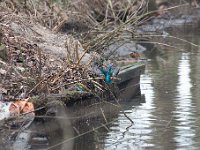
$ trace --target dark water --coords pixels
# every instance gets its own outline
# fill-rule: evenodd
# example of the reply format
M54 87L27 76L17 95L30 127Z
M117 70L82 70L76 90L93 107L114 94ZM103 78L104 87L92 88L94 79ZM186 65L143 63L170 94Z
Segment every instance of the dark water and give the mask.
M163 49L161 54L157 55L150 55L147 64L145 74L141 76L141 92L144 97L139 99L132 99L132 102L128 102L122 106L124 106L124 110L127 114L134 122L133 124L125 117L121 110L114 118L109 120L114 121L108 125L108 130L101 128L91 133L89 133L75 140L75 145L74 149L84 149L82 150L91 149L120 150L147 149L164 149L168 150L170 149L191 150L200 149L200 72L200 54L199 49L185 43L172 40L173 41L168 40L167 42L178 48ZM188 30L188 27L187 27L180 30L176 30L176 36L186 39L197 44L200 44L200 35L198 30Z

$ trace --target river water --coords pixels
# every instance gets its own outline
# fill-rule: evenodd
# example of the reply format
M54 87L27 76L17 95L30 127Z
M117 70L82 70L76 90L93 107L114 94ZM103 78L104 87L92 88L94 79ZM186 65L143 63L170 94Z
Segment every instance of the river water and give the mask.
M173 149L182 150L193 150L200 149L200 101L200 53L198 49L181 41L167 40L165 41L177 48L163 48L159 45L158 49L159 53L149 55L146 65L146 71L141 77L141 89L142 97L135 99L133 99L129 102L123 104L124 112L133 120L134 124L132 124L124 115L123 111L121 111L113 118L109 120L113 121L108 125L108 129L103 129L101 128L91 133L85 134L76 140L74 149L81 149L86 150L90 149L119 150L157 149L164 149L169 150ZM176 36L188 40L197 44L200 44L200 37L198 29L190 30L186 26L185 28L168 31L172 36L174 32Z

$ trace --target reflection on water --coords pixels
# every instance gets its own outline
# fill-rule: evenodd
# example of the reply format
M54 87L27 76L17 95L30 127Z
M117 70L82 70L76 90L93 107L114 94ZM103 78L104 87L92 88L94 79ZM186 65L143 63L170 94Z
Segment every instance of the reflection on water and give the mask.
M195 118L194 114L195 108L192 104L192 97L191 88L192 86L190 77L191 67L189 61L190 61L188 53L183 53L181 58L179 62L178 69L178 74L179 78L177 88L177 95L175 104L176 106L176 111L174 112L175 118L176 122L177 120L176 131L177 129L176 134L175 138L174 138L177 143L177 147L181 149L194 149L193 144L194 144L193 139L195 132L192 128L192 126L194 123Z
M146 103L140 104L137 106L135 106L130 109L125 111L128 115L134 122L134 125L131 125L130 121L125 117L123 113L120 113L117 121L112 124L114 125L110 128L112 132L109 132L105 142L105 149L109 149L107 150L114 149L136 149L141 146L141 145L145 147L150 147L154 145L145 141L150 140L153 133L153 129L151 127L151 121L154 120L154 119L151 113L152 112L154 107L152 103L153 96L154 96L153 92L153 88L151 85L151 78L147 75L143 75L142 78L142 92L144 92L147 94Z

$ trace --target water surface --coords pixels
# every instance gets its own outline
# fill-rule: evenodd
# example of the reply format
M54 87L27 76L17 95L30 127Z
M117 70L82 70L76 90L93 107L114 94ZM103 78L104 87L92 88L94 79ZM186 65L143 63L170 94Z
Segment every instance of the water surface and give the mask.
M147 149L162 149L193 150L200 149L200 142L199 138L200 134L200 87L200 54L198 49L188 44L181 42L166 40L170 45L170 43L177 48L163 49L159 49L163 52L160 54L153 54L150 56L146 66L146 72L141 77L141 90L144 100L132 99L132 103L128 102L124 106L124 111L134 121L134 125L126 118L122 112L119 112L109 125L107 130L103 129L97 130L97 132L86 135L77 141L82 141L82 144L79 143L74 149L91 149L120 150ZM171 34L186 39L199 45L200 39L199 30L191 30L183 28L184 29L174 30L179 32L178 33L173 31ZM88 136L91 139L88 141ZM83 144L84 141L88 144Z

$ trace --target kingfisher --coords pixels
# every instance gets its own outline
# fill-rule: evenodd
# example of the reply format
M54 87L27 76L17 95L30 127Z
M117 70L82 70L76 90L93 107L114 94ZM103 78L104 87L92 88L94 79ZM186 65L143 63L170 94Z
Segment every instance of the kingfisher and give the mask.
M104 80L107 84L111 84L112 82L112 81L111 77L114 76L115 76L119 73L119 69L113 69L112 65L110 65L112 64L108 65L107 70L102 67L101 65L100 70L102 72L104 76Z

